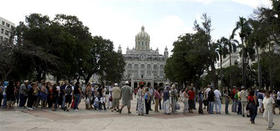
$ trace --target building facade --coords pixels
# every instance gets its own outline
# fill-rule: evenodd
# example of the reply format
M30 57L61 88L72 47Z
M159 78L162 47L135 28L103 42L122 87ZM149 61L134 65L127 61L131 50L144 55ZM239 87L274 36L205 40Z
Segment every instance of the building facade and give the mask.
M218 70L219 69L221 68L220 59L221 58L222 60L222 68L226 68L231 66L230 65L237 65L241 63L242 61L242 60L239 53L240 51L240 49L237 49L237 51L232 53L231 52L231 57L229 54L224 57L222 57L222 59L219 54L219 60L216 61L215 66ZM231 64L229 63L231 62ZM231 58L231 61L230 60Z
M0 41L8 41L11 35L12 29L15 28L15 24L1 17L0 18Z
M123 77L124 82L125 81L130 81L132 87L134 88L139 86L139 82L143 81L147 86L148 84L153 87L157 85L162 85L166 80L164 72L164 67L166 63L166 61L168 57L168 50L166 47L163 55L159 53L158 49L154 50L153 51L150 47L150 37L148 33L146 33L144 27L142 27L140 32L136 35L135 40L135 47L132 49L127 48L125 55L124 53L123 55L126 63L125 70ZM121 47L119 47L118 52L122 53L121 52Z

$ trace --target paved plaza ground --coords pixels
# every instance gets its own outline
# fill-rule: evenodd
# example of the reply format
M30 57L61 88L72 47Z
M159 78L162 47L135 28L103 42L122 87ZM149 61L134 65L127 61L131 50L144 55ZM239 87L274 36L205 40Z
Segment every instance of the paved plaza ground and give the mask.
M50 110L39 110L29 111L25 109L20 109L6 110L0 109L0 131L201 131L205 130L210 131L262 131L266 130L266 122L262 119L262 114L258 114L256 120L256 124L252 125L249 121L249 118L244 118L233 113L229 115L222 114L220 115L210 115L208 114L200 115L196 113L184 115L181 110L175 114L169 115L165 115L162 113L157 113L151 112L151 114L147 116L138 116L135 111L136 101L131 102L133 107L132 114L127 114L127 110L125 108L122 114L109 111L89 111L84 109L84 104L81 103L79 112L75 112L72 110L69 112L65 112L60 110L54 112ZM274 118L275 125L273 130L280 130L280 119L278 114Z

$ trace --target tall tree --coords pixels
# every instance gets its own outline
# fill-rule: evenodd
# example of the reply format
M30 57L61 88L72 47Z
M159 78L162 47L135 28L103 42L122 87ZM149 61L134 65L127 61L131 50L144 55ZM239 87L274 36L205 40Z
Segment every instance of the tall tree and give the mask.
M267 35L266 40L269 41L269 42L266 48L268 48L269 52L269 55L272 59L274 50L275 45L276 45L280 46L280 1L278 0L271 0L272 5L271 8L269 8L263 7L258 9L255 13L257 17L257 21L264 25L263 27L264 31L261 32L263 33L267 33ZM272 64L270 64L269 69L270 86L273 86L273 69L276 67Z
M249 23L247 19L243 17L240 17L238 22L236 23L236 27L233 29L232 34L232 38L234 38L236 32L239 30L239 36L241 40L241 45L242 51L241 49L242 65L242 82L245 87L247 87L247 75L246 70L247 66L245 62L247 62L248 52L250 55L252 51L249 47L248 39L251 32L251 29Z

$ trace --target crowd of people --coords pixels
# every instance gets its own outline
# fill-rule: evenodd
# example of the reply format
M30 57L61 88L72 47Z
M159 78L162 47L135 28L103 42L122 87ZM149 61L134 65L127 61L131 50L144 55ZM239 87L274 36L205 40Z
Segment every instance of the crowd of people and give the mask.
M133 94L137 101L136 108L137 114L140 116L148 115L150 111L159 112L169 115L180 110L180 105L183 105L183 113L194 113L195 109L200 114L206 113L213 114L222 114L222 101L225 105L225 114L229 114L229 104L232 103L231 112L236 113L244 117L250 117L251 124L255 124L255 119L258 113L263 113L263 116L268 124L268 130L274 126L273 117L276 107L278 107L280 113L280 92L259 90L252 88L246 89L242 86L241 88L225 89L221 92L219 89L209 85L205 88L197 88L192 84L184 88L180 88L175 84L171 85L168 83L161 87L160 86L152 87L151 85L140 82L138 88L133 89L129 86L129 82L127 80L122 87L117 83L110 86L105 86L89 83L85 85L78 82L73 82L63 81L56 83L42 81L38 82L31 82L27 81L21 82L5 81L0 83L0 107L10 109L15 106L32 110L40 108L45 109L49 108L53 110L61 109L68 112L71 109L78 112L80 102L85 101L85 109L99 111L104 110L110 110L114 112L122 113L123 108L126 106L129 114L131 113L131 102L133 98Z

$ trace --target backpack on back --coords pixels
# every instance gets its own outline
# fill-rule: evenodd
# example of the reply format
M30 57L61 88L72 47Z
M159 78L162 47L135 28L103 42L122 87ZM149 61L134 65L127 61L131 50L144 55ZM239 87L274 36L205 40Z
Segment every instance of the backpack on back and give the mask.
M66 95L71 95L72 91L72 87L69 85L68 87L67 85L66 91Z

